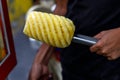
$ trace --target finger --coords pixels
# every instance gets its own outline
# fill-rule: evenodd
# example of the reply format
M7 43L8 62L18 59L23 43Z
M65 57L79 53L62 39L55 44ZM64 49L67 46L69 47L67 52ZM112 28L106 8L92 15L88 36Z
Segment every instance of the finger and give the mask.
M100 49L95 46L91 46L93 47L90 47L90 51L92 52L96 52Z
M108 55L108 57L109 55L108 60L114 60L119 58L120 56L120 54L116 52L113 52Z
M48 80L52 78L52 76L50 76L47 74L42 76L42 80Z
M42 75L40 79L41 80L48 80L49 78L49 71L47 66L43 65L42 66L43 70Z
M100 49L96 51L96 54L105 56L107 54L103 53L102 52Z
M115 56L108 56L107 59L110 60L115 60L119 57Z
M100 39L96 44L91 47L90 46L90 51L93 52L95 52L100 51L103 46L103 44Z
M98 34L94 36L94 38L99 39L101 39L101 34Z
M38 80L48 80L49 79L48 75L45 75L41 76L42 77Z
M107 59L109 60L113 60L117 59L117 54L116 56L115 52L110 52L112 53L107 54Z
M94 38L101 39L101 38L106 32L107 31L103 31L98 34L94 36Z
M107 57L108 60L114 60L110 57Z
M110 52L110 51L109 47L105 47L105 46L101 48L96 52L96 53L100 55L107 56Z
M36 80L40 78L42 75L43 70L41 65L35 64L34 64L31 69L29 75L29 79L32 79L30 80L35 79L36 79Z
M97 52L99 49L98 41L96 44L90 47L90 51L93 52Z
M105 41L102 37L96 44L91 47L90 48L91 53L92 52L96 52L100 50L102 50L102 47L103 49L106 41L106 39Z
M48 67L47 66L43 66L43 74L48 75L49 73Z

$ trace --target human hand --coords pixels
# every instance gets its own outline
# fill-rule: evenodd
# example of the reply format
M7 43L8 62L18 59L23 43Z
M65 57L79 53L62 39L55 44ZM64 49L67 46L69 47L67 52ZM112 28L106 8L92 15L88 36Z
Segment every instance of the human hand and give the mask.
M64 16L67 12L67 7L60 6L56 6L56 7L53 13L59 15Z
M29 80L47 80L51 77L50 76L47 66L43 64L40 64L34 63L29 73Z
M91 52L95 52L100 55L102 55L108 58L108 60L112 60L116 59L120 57L120 34L119 36L120 32L120 28L115 28L117 29L114 29L103 31L96 35L95 38L99 39L99 40L96 44L91 47L90 48Z

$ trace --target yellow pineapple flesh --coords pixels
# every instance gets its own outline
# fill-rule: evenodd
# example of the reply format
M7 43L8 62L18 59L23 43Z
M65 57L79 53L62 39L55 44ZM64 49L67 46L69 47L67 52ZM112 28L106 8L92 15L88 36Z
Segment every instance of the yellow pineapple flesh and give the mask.
M34 12L29 13L26 20L25 26L23 31L24 33L25 34L30 37L40 41L43 42L44 42L55 47L64 48L70 45L72 39L74 34L75 28L75 27L72 21L69 19L62 16L55 15L50 13L41 12L33 11Z

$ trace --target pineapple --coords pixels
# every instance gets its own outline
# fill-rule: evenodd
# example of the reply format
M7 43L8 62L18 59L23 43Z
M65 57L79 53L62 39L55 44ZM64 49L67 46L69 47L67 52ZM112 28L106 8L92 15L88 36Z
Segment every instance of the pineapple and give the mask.
M55 15L51 13L40 12L34 11L30 13L29 13L26 20L25 26L23 31L24 33L25 34L30 37L35 39L46 43L55 47L64 48L70 45L73 35L74 35L75 27L72 21L69 19L62 16Z

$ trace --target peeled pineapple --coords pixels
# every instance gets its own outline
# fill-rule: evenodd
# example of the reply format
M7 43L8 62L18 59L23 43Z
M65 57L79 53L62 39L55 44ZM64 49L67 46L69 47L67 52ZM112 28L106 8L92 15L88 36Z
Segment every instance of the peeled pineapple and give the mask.
M28 36L37 40L39 40L55 47L64 48L70 45L73 35L74 35L75 27L72 21L69 19L62 16L55 15L50 13L40 12L32 11L34 12L29 13L27 17L26 23L23 31L25 35L26 34Z

